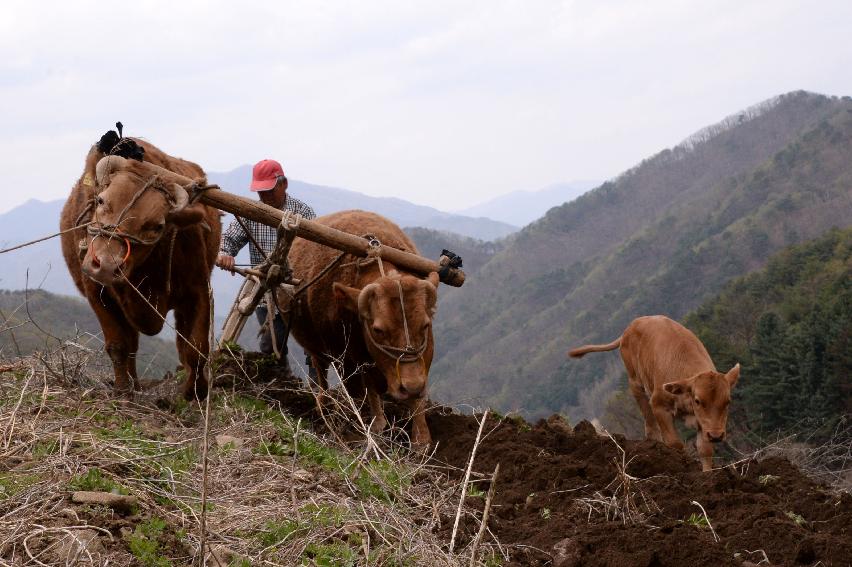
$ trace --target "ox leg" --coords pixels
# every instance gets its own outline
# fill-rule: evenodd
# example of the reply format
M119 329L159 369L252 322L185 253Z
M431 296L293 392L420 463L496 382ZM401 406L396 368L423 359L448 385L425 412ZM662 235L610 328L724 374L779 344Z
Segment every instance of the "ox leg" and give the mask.
M674 448L684 450L684 444L680 439L674 426L673 417L669 400L663 398L656 392L652 395L651 404L653 412L660 430L663 441L668 445Z
M427 400L426 394L423 396L409 400L406 403L410 411L412 418L412 445L417 448L425 451L432 442L430 433L425 416Z
M696 440L696 446L700 461L701 461L703 471L706 472L712 470L714 449L713 443L707 440L703 432L699 428Z
M653 411L649 400L643 386L631 377L629 378L629 388L639 407L644 419L645 434L647 439L652 440L663 441L658 423Z
M326 394L328 387L327 375L330 362L323 357L310 353L311 365L316 375L313 379L309 369L309 383L311 391L315 393L315 401L320 415L323 415L323 409L326 403Z
M122 314L119 306L104 293L100 294L99 290L90 296L87 292L87 298L101 326L104 335L105 349L113 365L115 381L114 386L115 391L123 393L132 393L134 389L139 390L139 385L136 370L136 352L138 348L139 333L133 328Z
M205 373L205 362L209 352L209 299L206 292L186 303L192 307L187 314L182 310L175 309L176 330L179 334L176 340L178 353L187 376L181 390L185 399L190 400L196 399L201 400L205 399L208 393L208 382Z
M383 403L381 398L370 379L366 384L366 393L368 404L370 408L373 419L370 427L370 431L375 434L381 433L387 426L388 422L383 409Z

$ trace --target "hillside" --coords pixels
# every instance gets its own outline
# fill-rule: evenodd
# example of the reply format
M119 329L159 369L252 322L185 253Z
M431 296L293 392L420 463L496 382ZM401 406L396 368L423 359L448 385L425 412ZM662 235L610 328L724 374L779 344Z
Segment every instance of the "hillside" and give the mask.
M103 339L100 326L90 306L81 298L58 295L36 289L31 292L0 290L0 357L7 358L29 355L37 351L51 351L59 349L71 342L75 348L85 348L90 353L92 365L111 370L111 365L103 349ZM174 343L157 338L141 336L140 349L136 365L141 379L160 379L165 372L174 370L178 362Z
M687 316L685 322L704 341L719 367L727 368L735 362L741 362L743 378L735 391L733 418L757 434L767 435L777 430L789 431L794 428L808 428L814 439L821 440L831 436L842 417L852 415L852 261L852 229L831 231L821 238L785 250L773 257L764 269L726 284L721 293Z
M664 151L574 201L557 208L513 236L506 249L495 255L463 288L464 292L447 298L436 321L437 360L433 365L433 395L442 401L492 405L502 410L518 409L533 417L561 411L574 418L599 414L604 401L620 384L623 371L617 357L589 357L588 361L565 361L565 350L580 343L610 341L637 315L660 313L679 319L718 291L729 279L760 268L777 249L819 236L831 226L848 226L852 220L852 101L797 91L760 104L701 132L672 149Z

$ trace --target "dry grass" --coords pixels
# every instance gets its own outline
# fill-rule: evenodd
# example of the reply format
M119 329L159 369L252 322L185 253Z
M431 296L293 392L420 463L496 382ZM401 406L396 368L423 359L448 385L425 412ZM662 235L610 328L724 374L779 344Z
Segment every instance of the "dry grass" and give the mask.
M169 380L129 400L114 398L105 373L94 373L86 366L87 350L67 347L1 367L0 391L0 565L201 565L200 538L204 413L199 404L173 403L175 385ZM461 487L427 464L428 456L410 453L403 435L374 436L361 416L360 405L341 390L327 398L324 414L332 435L318 435L306 421L295 419L267 396L273 385L252 382L253 376L239 361L228 366L243 369L241 389L215 390L211 406L207 490L205 565L485 565L480 559L471 563L471 544L452 554L439 535L442 525L453 518ZM72 490L114 491L136 496L138 505L125 514L102 506L72 504ZM497 542L489 541L479 551L485 558L500 552Z
M642 491L642 484L655 478L639 479L631 475L627 471L632 459L627 459L625 450L608 431L607 436L619 450L620 456L612 459L617 472L616 476L603 491L596 491L590 496L577 498L574 504L587 511L587 518L590 522L593 515L603 516L606 521L620 521L624 524L643 524L647 523L649 516L661 510L653 499Z

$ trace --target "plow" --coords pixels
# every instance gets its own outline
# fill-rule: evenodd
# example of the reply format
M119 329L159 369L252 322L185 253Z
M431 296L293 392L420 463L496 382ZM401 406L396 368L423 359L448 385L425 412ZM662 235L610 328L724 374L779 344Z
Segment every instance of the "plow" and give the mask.
M438 260L432 260L416 254L385 245L373 237L350 234L248 198L229 193L216 186L198 187L198 201L234 215L238 218L248 219L277 229L277 243L274 249L260 265L246 269L235 267L233 271L243 276L245 280L234 302L223 326L221 340L234 342L238 339L247 320L264 297L268 297L283 311L288 311L290 303L298 294L313 282L304 282L297 278L289 266L288 259L290 248L295 238L302 238L361 258L374 257L382 259L421 277L437 272L442 283L455 287L463 286L465 274L462 270L462 259L451 251L443 250Z

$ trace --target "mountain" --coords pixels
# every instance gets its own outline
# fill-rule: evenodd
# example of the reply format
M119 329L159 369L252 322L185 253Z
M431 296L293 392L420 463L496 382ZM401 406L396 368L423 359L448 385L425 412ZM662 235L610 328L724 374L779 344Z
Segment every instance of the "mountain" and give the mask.
M760 435L769 435L778 430L786 431L807 423L815 441L823 441L832 435L840 419L852 413L852 243L852 229L836 229L815 240L785 249L771 259L765 269L731 281L720 292L686 317L685 324L697 334L708 348L718 368L728 368L739 362L742 366L742 377L734 391L732 417Z
M570 182L554 184L535 191L514 191L494 198L485 202L455 212L476 217L482 216L515 225L524 226L543 216L551 208L573 200L601 183L596 181L579 180Z
M389 218L401 226L421 226L438 230L445 230L479 239L490 240L504 237L518 230L519 224L496 221L482 216L474 217L444 212L430 207L414 204L398 198L374 197L349 190L312 184L296 180L290 180L288 192L295 197L311 205L319 216L346 209L361 209L376 212ZM247 195L251 176L252 166L244 165L230 171L222 173L212 172L208 173L208 180L233 193Z
M580 198L554 209L510 238L506 248L494 255L464 287L441 302L435 324L437 358L432 365L432 395L443 402L489 405L502 411L520 410L533 417L561 411L573 419L599 415L606 399L623 381L623 368L617 355L603 355L567 362L565 350L586 343L612 341L635 316L660 313L679 320L721 289L728 280L762 267L774 251L818 236L832 226L845 227L852 221L852 99L796 92L769 100L705 129L675 147L663 151Z
M311 204L319 214L326 214L337 210L359 208L378 212L391 218L402 226L421 226L444 231L449 231L487 240L505 236L517 230L514 226L484 218L475 218L447 213L394 198L375 198L352 191L315 185L293 180L290 187L293 195ZM78 295L62 258L59 239L55 238L12 252L0 255L0 289L38 288L65 295ZM22 205L0 216L0 248L12 246L56 232L64 200L45 202L32 199ZM243 280L216 269L212 275L217 315L225 316ZM248 195L245 189L251 176L251 166L244 166L225 173L209 173L210 180L227 190ZM239 263L248 263L248 247L238 257ZM226 224L231 217L227 216L223 220Z
M89 305L81 298L64 296L38 290L28 292L2 290L0 297L0 357L25 356L35 351L56 349L69 341L92 351L91 355L99 367L111 372L111 365L103 349L103 339L99 323ZM173 370L178 363L174 343L156 338L141 336L137 367L141 378L160 378L165 371Z

